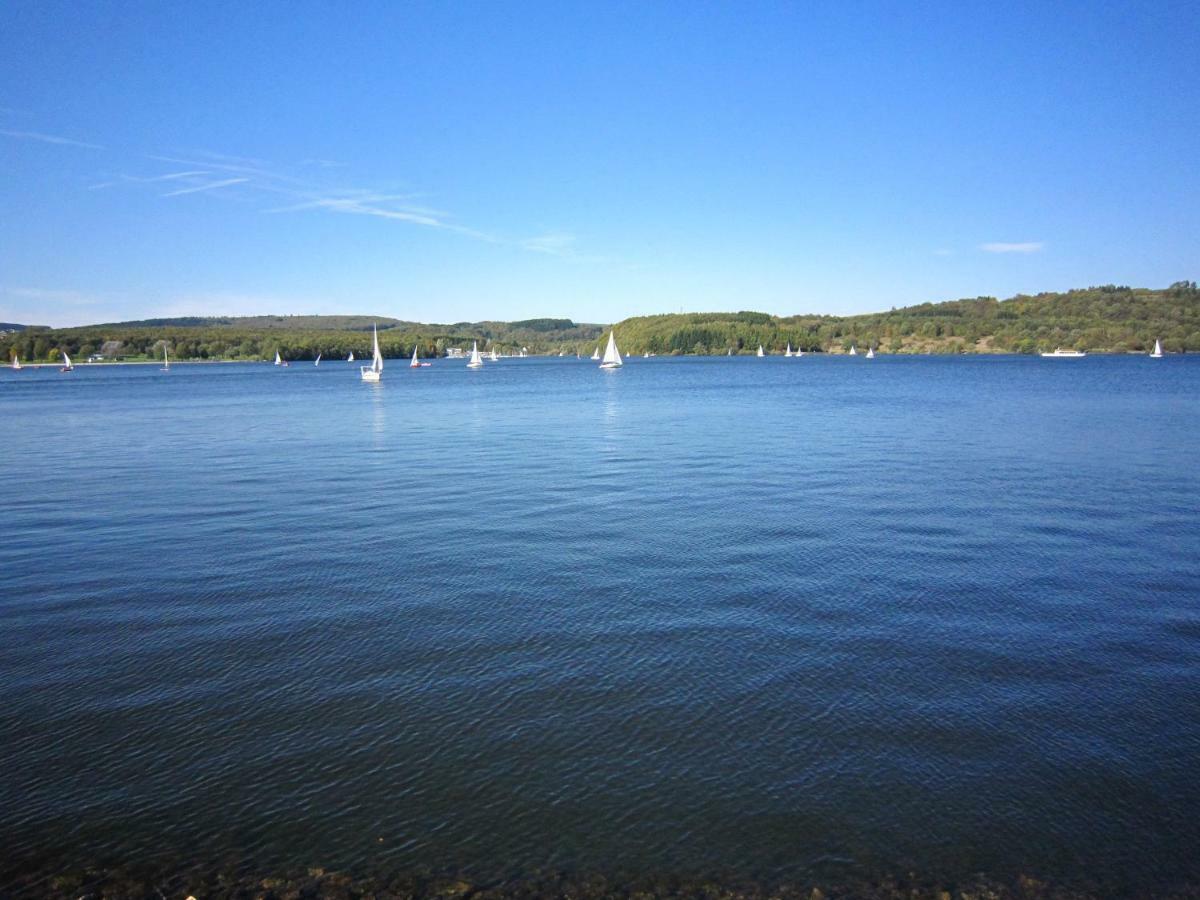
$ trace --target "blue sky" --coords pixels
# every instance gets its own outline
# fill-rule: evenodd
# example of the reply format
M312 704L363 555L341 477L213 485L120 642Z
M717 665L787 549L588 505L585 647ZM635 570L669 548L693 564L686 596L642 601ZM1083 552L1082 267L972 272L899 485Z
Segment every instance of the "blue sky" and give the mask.
M1194 3L390 3L88 3L10 0L0 6L0 319L61 325L161 315L354 312L434 322L560 315L595 323L679 309L847 313L982 294L1001 296L1114 282L1154 287L1199 276L1200 4Z

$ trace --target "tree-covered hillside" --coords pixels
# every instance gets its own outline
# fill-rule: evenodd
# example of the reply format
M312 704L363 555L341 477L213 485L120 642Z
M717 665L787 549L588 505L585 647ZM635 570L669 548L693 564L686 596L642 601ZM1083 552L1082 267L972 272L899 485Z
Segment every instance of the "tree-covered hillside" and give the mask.
M1200 352L1200 292L1194 282L1178 282L1161 291L1113 285L1006 299L983 297L917 305L878 313L847 317L808 315L781 317L755 312L676 314L635 317L616 324L620 346L625 353L700 354L750 353L761 344L770 352L782 352L786 346L817 352L844 352L853 344L892 353L1035 352L1062 346L1097 352L1147 352L1158 338L1168 352ZM0 335L0 352L6 360L15 352L28 361L56 361L63 350L78 358L100 353L109 358L139 359L159 357L164 341L175 359L270 359L277 350L287 359L331 358L369 355L371 325L377 322L384 354L393 357L411 355L414 345L421 356L442 355L449 347L469 347L473 340L507 353L527 346L530 353L591 353L605 334L602 326L550 318L508 322L426 324L363 316L264 316L260 317L158 319L65 329L30 328L18 333Z

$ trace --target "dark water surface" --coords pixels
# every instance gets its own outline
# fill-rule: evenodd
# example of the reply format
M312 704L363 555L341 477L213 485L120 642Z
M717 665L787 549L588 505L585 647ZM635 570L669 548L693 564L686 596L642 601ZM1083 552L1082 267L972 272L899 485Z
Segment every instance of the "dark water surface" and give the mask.
M1200 853L1200 359L815 358L636 359L613 374L574 360L508 360L474 373L449 360L415 372L394 361L378 387L360 383L355 366L184 365L0 372L0 748L0 844L7 859L236 859L251 866L407 867L426 863L484 873L540 866L616 871L728 871L759 878L917 870L945 878L976 870L1141 884L1198 876Z

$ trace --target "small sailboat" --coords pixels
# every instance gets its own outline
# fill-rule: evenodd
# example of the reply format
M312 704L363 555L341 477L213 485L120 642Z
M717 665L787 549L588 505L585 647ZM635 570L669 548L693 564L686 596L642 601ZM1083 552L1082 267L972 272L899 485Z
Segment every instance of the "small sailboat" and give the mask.
M856 356L857 352L856 345L852 345L847 354L851 356Z
M274 365L279 366L288 367L289 363L281 358L280 352L277 349L275 356Z
M63 365L60 370L62 372L68 372L73 371L74 367L69 357L65 351L62 352L63 361Z
M727 356L732 356L733 354L732 348L727 348Z
M379 345L377 331L377 326L373 325L373 358L371 366L360 366L361 380L369 382L380 382L384 364L383 357Z
M763 347L760 343L756 352L756 357L763 357L766 355Z
M803 350L798 348L794 353L794 357L801 357L805 354Z
M482 368L484 364L481 355L478 350L477 345L477 341L473 341L473 347L467 367L473 369Z
M1163 352L1160 340L1156 339L1154 349L1150 356L1152 358L1163 358Z
M167 350L166 344L164 341L163 348L163 353L164 357L163 361L163 365L160 371L166 372L170 372L170 367Z
M347 362L353 362L355 361L355 357L353 352L351 351L348 356L347 358Z
M320 363L322 358L322 353L318 353L318 355L314 362L314 366L319 366Z
M590 358L594 361L600 361L601 357L599 345L597 345L593 353Z
M21 370L22 366L18 355L14 354L12 360L11 368L15 370Z
M868 351L865 357L867 359L874 359L875 357L873 347L869 347Z
M495 348L494 346L491 350L489 359L493 362L500 361ZM578 353L577 356L578 359Z
M610 331L609 339L599 368L604 369L614 369L622 366L623 362L615 340L615 331Z
M410 364L410 368L419 368L421 364L418 357L418 347L414 344L414 349L412 357Z
M789 358L793 356L793 354L789 341L785 351L785 357Z

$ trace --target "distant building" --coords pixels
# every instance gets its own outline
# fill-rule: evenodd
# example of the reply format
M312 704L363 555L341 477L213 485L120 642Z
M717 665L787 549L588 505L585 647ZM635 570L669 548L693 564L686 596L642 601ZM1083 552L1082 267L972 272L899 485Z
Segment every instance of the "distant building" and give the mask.
M460 359L465 357L465 351L461 348L448 348L446 351L446 357L452 359Z

